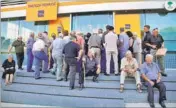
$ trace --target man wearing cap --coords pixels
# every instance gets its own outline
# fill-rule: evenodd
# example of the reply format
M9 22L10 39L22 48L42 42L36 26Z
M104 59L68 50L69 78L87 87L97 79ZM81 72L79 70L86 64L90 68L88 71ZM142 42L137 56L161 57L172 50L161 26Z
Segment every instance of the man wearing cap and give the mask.
M88 42L89 48L90 49L93 51L93 55L96 59L98 63L98 66L100 64L101 54L101 38L98 34L98 30L93 30L93 33L91 37L90 37Z
M16 39L18 40L15 40L12 44L12 45L9 50L9 53L11 53L12 48L15 47L15 50L17 59L18 69L23 70L22 66L24 58L24 50L25 44L22 40L22 37L20 36Z
M71 41L64 46L63 53L65 56L65 61L68 66L69 66L70 78L70 82L69 86L70 90L74 89L75 81L75 77L77 70L76 71L77 65L77 61L79 61L81 57L80 52L79 54L80 48L80 47L76 42L76 36L71 36ZM67 78L68 73L65 73L65 78Z
M45 62L44 65L43 69L45 70L43 72L47 71L48 67L48 57L44 51L45 46L45 42L43 41L43 37L42 33L39 33L38 36L38 38L36 42L34 43L32 51L33 51L35 62L35 77L34 75L35 79L40 79L40 65L42 62L43 60Z
M111 56L113 56L115 70L113 71L115 71L115 75L118 75L119 71L118 73L118 61L117 54L118 56L117 46L118 40L117 35L112 31L114 31L114 27L112 26L109 27L109 32L105 37L105 42L106 56L106 70L107 68L106 73L105 75L109 76L110 72L110 64Z
M33 60L33 56L32 51L33 45L35 42L34 35L33 31L31 34L30 32L30 36L28 40L27 41L27 72L34 72L34 70L32 70Z

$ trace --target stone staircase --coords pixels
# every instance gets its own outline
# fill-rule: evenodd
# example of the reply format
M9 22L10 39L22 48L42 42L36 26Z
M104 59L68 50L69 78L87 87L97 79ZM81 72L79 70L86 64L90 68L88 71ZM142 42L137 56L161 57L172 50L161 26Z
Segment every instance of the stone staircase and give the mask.
M30 73L23 71L17 71L16 73L16 77L13 84L6 87L3 80L2 83L1 101L6 103L27 104L33 105L52 106L62 107L66 108L72 107L70 108L83 107L113 107L120 108L125 107L126 102L127 103L147 103L147 92L145 87L143 87L143 93L139 93L136 91L135 80L130 78L127 78L125 82L125 89L124 93L120 93L119 91L120 83L119 85L120 80L119 76L114 76L113 74L110 76L104 76L102 73L99 77L99 83L96 83L92 82L92 77L90 77L86 78L85 85L86 88L81 91L79 91L78 86L78 77L77 75L76 88L73 90L69 90L68 85L69 87L69 81L67 82L62 81L60 82L56 81L56 80L55 76L54 76L49 73L41 73L41 79L37 80L35 80L33 76L34 73ZM164 82L167 88L167 103L176 103L176 72L172 71L167 71L169 77L163 78ZM158 103L158 90L155 90L155 102Z

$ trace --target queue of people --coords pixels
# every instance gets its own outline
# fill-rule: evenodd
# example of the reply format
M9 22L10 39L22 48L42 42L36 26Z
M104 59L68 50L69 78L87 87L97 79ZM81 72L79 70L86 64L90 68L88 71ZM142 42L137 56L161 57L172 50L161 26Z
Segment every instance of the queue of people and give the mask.
M49 40L47 32L39 33L36 40L34 38L34 33L31 33L29 38L26 44L27 48L27 72L34 72L34 79L40 79L40 70L44 73L52 72L51 73L56 76L56 81L68 81L68 75L70 75L70 82L69 87L72 91L75 87L75 77L77 72L79 74L79 78L80 90L84 89L84 83L85 77L93 76L92 81L94 82L98 82L98 76L102 71L106 76L110 76L110 74L113 71L116 76L120 76L120 92L124 92L125 78L128 77L134 77L136 81L136 87L138 92L141 93L142 89L141 76L144 81L147 88L148 94L148 100L151 107L154 108L154 96L153 87L159 88L160 95L159 102L162 107L165 108L164 100L166 100L166 88L164 84L161 80L161 75L166 76L164 65L163 56L156 56L157 49L164 48L164 41L162 37L159 33L157 28L153 29L152 34L150 31L150 26L145 24L144 29L145 33L143 39L140 39L136 32L133 33L130 31L125 32L124 28L120 28L120 35L115 34L113 26L107 25L104 33L102 29L97 30L93 30L93 34L89 33L84 38L82 33L73 31L69 34L67 30L64 30L63 33L52 34L53 41ZM12 47L15 47L15 52L16 52L18 68L22 70L22 65L24 57L24 50L25 44L22 40L22 37L18 37L13 43L9 50L9 54L11 51ZM15 63L10 54L9 58L4 62L3 66L5 70L6 74L6 84L12 83L13 75L15 71ZM111 64L111 60L113 60L114 68ZM32 65L36 66L33 71ZM10 83L8 78L10 75Z

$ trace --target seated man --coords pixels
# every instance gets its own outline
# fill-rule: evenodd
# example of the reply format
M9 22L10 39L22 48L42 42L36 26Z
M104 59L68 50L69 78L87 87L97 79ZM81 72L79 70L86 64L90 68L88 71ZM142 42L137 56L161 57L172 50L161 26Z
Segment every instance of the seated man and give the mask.
M100 67L97 62L94 56L93 57L93 53L90 49L88 53L88 54L89 55L84 58L83 59L84 64L83 67L85 66L85 74L86 78L88 76L93 76L93 82L98 82L97 78L100 72Z
M138 71L137 72L138 66L138 64L135 58L132 57L132 55L131 51L127 51L125 57L122 59L121 64L121 69L120 84L120 92L123 92L124 88L124 84L125 78L126 76L135 77L136 80L137 90L140 94L142 92L141 87L140 75Z
M145 84L147 86L148 96L148 101L150 105L151 108L155 108L154 101L154 91L153 87L157 87L155 88L159 89L159 95L160 93L159 100L159 104L163 107L161 108L166 108L164 101L165 99L166 101L166 88L164 84L161 80L161 75L160 71L161 72L157 64L153 62L153 56L151 54L147 54L149 55L146 55L146 62L143 63L140 70L141 70L142 76L142 78L146 81Z

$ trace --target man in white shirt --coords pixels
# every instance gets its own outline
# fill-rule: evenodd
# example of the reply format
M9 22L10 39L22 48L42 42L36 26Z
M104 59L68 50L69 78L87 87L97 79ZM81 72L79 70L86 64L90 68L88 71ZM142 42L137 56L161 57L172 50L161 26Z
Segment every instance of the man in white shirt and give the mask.
M110 72L110 67L111 55L113 56L115 71L115 75L118 75L119 71L118 73L118 61L117 54L118 56L117 45L118 39L117 35L112 31L114 31L114 27L112 26L109 27L109 31L108 33L105 37L105 42L106 56L106 70L107 68L106 73L105 75L109 76Z
M36 42L34 43L32 51L33 51L35 62L35 79L40 79L40 65L42 62L43 60L44 62L43 70L44 68L43 72L47 71L48 67L48 57L44 51L45 47L45 44L43 40L43 36L42 33L39 33L38 36L38 38Z
M135 31L133 34L134 43L133 46L133 50L134 56L136 59L140 67L142 60L142 43L140 38L136 36L138 35L137 34Z
M128 50L126 53L125 57L122 59L121 64L121 69L120 84L120 92L123 92L124 87L124 83L125 79L127 76L134 77L135 77L136 81L136 84L138 92L142 92L141 87L140 75L138 71L137 72L138 66L138 64L135 58L133 58L131 51Z

